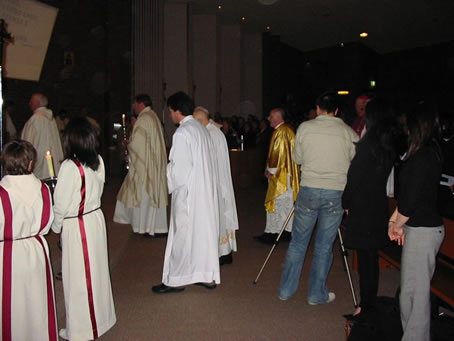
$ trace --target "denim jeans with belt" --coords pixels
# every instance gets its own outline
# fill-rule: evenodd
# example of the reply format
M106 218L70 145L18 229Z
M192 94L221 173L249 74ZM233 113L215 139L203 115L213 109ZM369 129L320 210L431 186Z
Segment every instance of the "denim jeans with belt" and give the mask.
M332 247L337 234L337 230L341 222L344 212L341 203L341 199L343 191L305 187L301 187L295 204L295 216L293 224L292 237L287 252L279 290L279 297L283 299L287 299L295 293L298 287L302 268L304 261L308 245L311 239L315 224L317 221L317 229L315 240L314 253L310 272L308 294L308 302L315 303L323 303L328 301L328 290L326 286L326 279L332 263L333 258Z

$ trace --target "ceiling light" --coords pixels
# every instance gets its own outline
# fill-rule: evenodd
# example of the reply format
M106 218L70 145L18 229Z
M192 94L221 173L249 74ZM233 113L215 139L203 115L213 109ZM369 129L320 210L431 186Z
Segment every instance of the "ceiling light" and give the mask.
M347 90L341 90L337 92L339 96L340 95L348 95L349 93L349 91Z
M218 5L218 9L221 10L222 8L222 6L220 5Z
M258 0L259 3L263 5L271 5L277 2L279 0Z
M366 32L362 32L361 34L360 32L360 37L363 38L364 38L368 37L368 33Z
M270 26L266 26L266 30L271 30L271 27Z
M247 18L243 16L241 19L243 21L247 20L245 19Z

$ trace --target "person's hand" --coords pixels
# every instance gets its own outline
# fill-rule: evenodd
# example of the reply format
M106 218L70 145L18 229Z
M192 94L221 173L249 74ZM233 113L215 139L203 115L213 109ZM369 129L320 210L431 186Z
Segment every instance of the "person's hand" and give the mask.
M388 235L390 239L390 240L395 241L401 246L404 244L405 240L405 234L402 226L398 227L399 226L396 226L394 222L390 221L389 223L388 230Z
M344 210L346 215L350 214L349 213L349 209L346 209Z
M270 179L273 175L267 170L265 170L264 175L267 179Z
M391 241L393 241L394 240L393 227L394 222L390 221L389 220L388 227L388 236Z

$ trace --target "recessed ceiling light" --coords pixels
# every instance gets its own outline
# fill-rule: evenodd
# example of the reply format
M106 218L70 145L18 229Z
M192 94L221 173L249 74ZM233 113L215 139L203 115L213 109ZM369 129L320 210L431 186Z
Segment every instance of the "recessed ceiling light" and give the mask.
M266 30L271 30L271 27L270 26L266 26Z
M247 20L245 19L247 18L243 16L241 19L243 21Z
M277 2L279 0L258 0L259 3L263 5L271 5Z
M218 5L218 8L219 10L222 9L222 5Z
M368 33L366 32L362 32L361 34L360 32L360 37L363 38L364 38L368 37Z
M342 41L340 44L340 47L344 47L344 43Z

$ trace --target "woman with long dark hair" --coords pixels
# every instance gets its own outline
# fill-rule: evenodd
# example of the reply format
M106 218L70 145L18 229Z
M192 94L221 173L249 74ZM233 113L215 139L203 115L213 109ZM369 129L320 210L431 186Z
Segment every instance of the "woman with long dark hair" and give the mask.
M357 253L358 265L358 271L360 279L360 304L352 316L376 310L376 299L378 290L379 274L378 251L388 243L387 232L389 212L386 188L387 181L396 158L396 142L398 134L397 125L388 105L380 100L374 99L367 104L365 116L366 126L366 133L357 144L355 156L352 161L347 176L347 183L343 193L342 202L343 207L346 211L346 227L344 243L347 248L355 249Z
M408 134L408 148L399 175L399 181L398 204L389 221L389 238L402 246L400 307L404 341L430 341L430 282L435 269L435 257L444 238L444 230L443 221L437 210L437 194L442 166L442 154L438 143L439 127L436 113L425 104L421 104L406 117L406 127Z
M97 154L97 135L91 124L84 118L76 118L69 122L65 129L64 138L64 147L65 159L60 169L54 195L55 202L54 209L55 218L52 227L54 232L61 233L62 249L62 276L64 292L66 316L66 328L60 331L60 336L65 339L76 340L87 340L96 339L110 329L116 323L116 318L112 294L109 270L105 218L100 207L105 177L103 159Z

